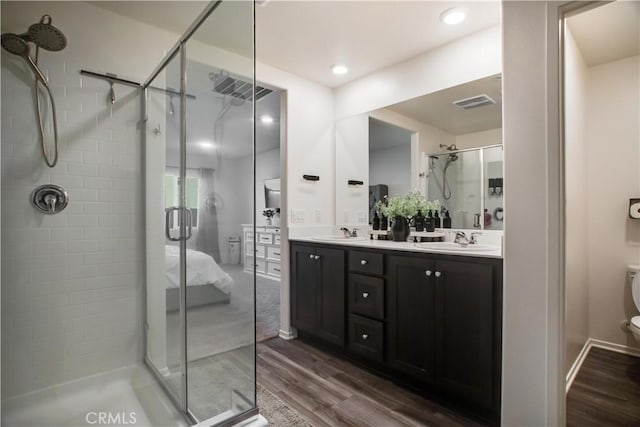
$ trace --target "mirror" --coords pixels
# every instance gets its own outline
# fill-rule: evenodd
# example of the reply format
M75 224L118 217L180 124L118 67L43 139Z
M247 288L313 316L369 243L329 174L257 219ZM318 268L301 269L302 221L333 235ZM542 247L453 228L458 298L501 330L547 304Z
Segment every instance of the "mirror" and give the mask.
M281 191L281 187L280 178L273 178L264 180L265 204L266 208L276 209L280 209Z
M338 225L371 223L373 203L385 195L394 196L418 189L429 200L438 200L451 214L453 228L502 229L503 210L502 193L502 128L501 75L494 75L414 98L360 115L336 121L336 221ZM359 189L347 184L352 179L363 180L365 189Z

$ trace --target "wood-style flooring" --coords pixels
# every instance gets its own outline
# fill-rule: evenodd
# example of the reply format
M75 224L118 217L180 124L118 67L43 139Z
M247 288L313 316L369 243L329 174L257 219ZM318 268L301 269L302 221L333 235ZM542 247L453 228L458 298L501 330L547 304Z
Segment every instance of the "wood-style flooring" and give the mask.
M389 381L366 371L345 360L336 357L298 340L286 341L278 338L257 344L257 368L258 382L296 411L307 418L315 426L360 426L375 427L412 426L474 426L483 425L475 421L400 387Z
M567 426L640 426L640 358L598 348L592 346L573 383L567 396Z

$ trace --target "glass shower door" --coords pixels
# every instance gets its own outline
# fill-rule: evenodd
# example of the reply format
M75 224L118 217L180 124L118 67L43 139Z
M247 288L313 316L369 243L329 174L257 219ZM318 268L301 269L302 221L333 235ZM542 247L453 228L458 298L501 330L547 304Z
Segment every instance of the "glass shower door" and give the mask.
M187 343L188 410L200 421L212 418L214 423L255 407L255 283L253 271L249 275L229 247L242 233L242 224L253 223L254 206L253 129L254 93L253 44L253 2L222 2L186 45L186 91L194 97L186 100L186 145L185 149L186 185L186 206L191 213L193 232L187 243L186 329ZM218 29L227 27L233 21L235 30L232 34L224 34ZM216 47L202 47L201 39ZM202 280L196 280L198 274Z
M255 336L255 276L253 264L244 266L231 254L229 242L237 242L242 230L242 224L253 223L255 214L254 163L254 101L253 2L213 2L202 20L188 31L174 55L147 88L146 105L147 128L146 141L147 271L147 311L146 360L185 416L193 422L215 425L256 414ZM235 28L234 33L222 32L221 28Z

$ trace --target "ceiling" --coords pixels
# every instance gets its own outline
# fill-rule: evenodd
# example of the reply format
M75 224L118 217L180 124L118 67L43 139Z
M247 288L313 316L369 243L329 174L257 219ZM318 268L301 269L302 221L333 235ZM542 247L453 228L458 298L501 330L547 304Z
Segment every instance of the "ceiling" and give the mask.
M567 20L569 28L588 66L593 66L640 54L640 1L616 1L584 12L571 17Z
M408 59L426 51L500 23L500 1L353 1L271 0L256 6L256 54L259 61L330 87L336 87L382 68ZM91 4L182 35L208 3L201 1L98 1ZM223 3L193 36L197 39L247 56L251 51L251 32L242 30L251 28L250 2L232 1ZM453 7L464 7L468 17L461 25L451 26L440 23L439 17L442 12ZM335 63L345 63L351 70L344 76L334 76L329 68Z
M393 105L386 108L423 123L429 124L452 134L457 135L499 128L502 126L502 107L501 80L500 76L492 76L429 94ZM492 98L496 103L492 105L484 106L467 110L463 110L452 103L455 101L472 97L485 94Z

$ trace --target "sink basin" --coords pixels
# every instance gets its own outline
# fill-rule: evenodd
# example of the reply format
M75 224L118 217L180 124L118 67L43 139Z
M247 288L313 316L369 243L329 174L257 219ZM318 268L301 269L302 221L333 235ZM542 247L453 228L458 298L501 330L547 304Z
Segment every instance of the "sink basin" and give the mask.
M346 237L342 235L328 235L326 236L318 236L312 237L312 239L322 241L339 241L343 242L354 241L359 241L368 240L368 237Z
M486 251L492 251L497 250L500 248L497 246L482 244L470 244L466 246L457 243L451 242L425 242L423 243L416 243L415 245L420 248L432 250L453 251L467 252Z

